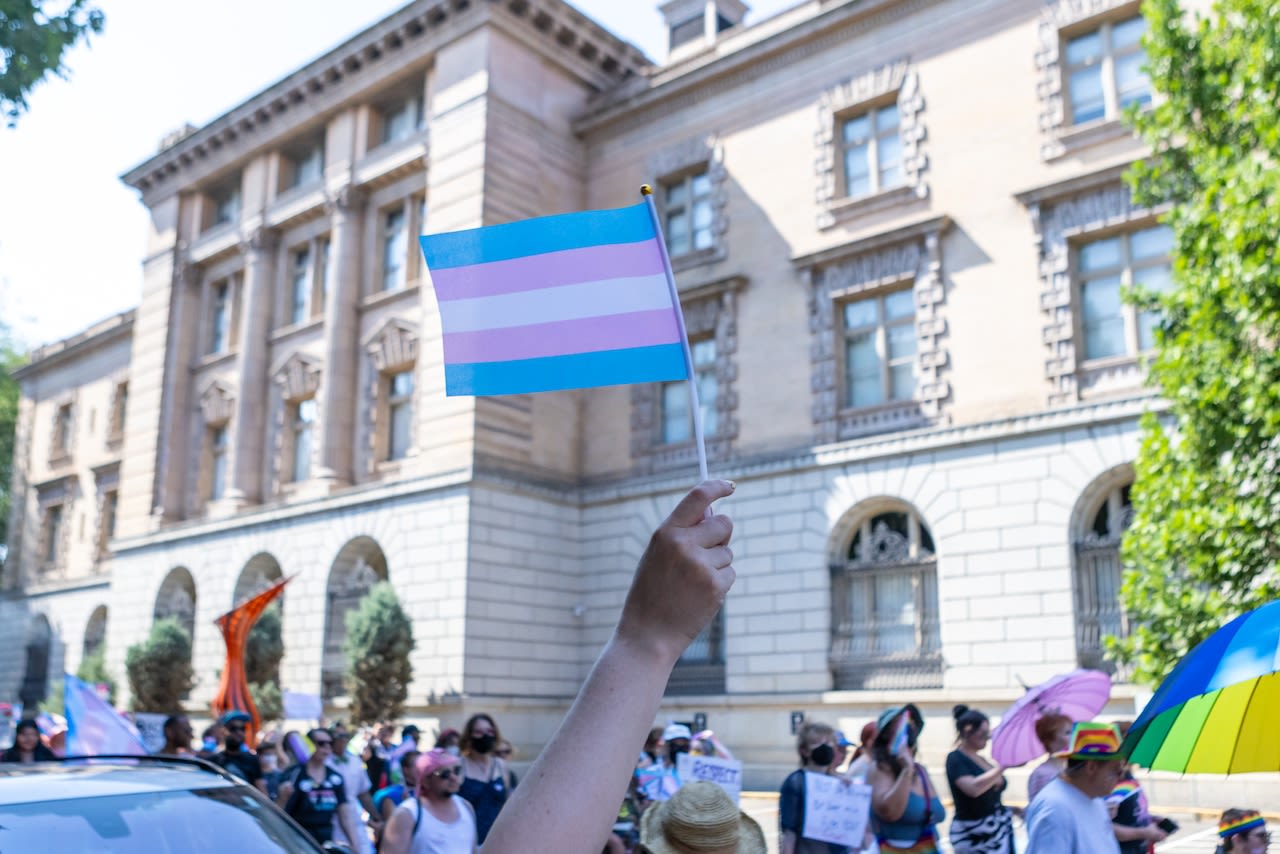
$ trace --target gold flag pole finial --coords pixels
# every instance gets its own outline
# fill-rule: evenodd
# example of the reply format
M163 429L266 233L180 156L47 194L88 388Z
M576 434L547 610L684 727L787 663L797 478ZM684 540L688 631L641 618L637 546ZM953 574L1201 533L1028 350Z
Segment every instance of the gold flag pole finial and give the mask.
M652 195L652 187L648 184L642 184L640 190L641 196L648 196Z

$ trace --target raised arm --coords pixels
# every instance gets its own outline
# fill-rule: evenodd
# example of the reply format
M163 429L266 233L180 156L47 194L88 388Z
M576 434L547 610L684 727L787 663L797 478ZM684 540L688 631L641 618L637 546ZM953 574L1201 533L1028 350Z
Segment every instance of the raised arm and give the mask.
M670 674L678 658L718 610L735 578L729 544L733 526L726 516L706 515L711 503L732 493L735 486L728 481L706 481L688 493L653 535L637 569L618 624L562 724L503 809L485 842L484 854L596 854L604 848L644 740L654 719ZM582 762L581 744L594 744L591 762Z

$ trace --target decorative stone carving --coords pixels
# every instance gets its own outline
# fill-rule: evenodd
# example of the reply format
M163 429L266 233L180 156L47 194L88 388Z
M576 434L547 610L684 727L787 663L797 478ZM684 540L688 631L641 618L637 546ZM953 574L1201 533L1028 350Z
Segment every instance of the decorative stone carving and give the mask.
M920 116L925 104L919 89L918 75L905 57L842 82L823 93L818 104L818 129L816 133L817 221L819 228L828 228L847 217L913 198L927 198L929 190L924 177L929 160L921 149L927 132ZM899 110L904 185L861 200L842 200L838 170L837 125L840 120L889 97L897 92L896 102Z
M224 425L229 422L234 411L234 399L229 390L221 381L212 381L202 392L199 399L199 403L204 422L207 427L215 427Z
M1062 136L1066 126L1066 107L1063 92L1064 81L1060 55L1063 29L1126 6L1131 6L1138 12L1138 4L1132 0L1048 0L1042 12L1038 27L1039 47L1035 55L1035 63L1040 75L1037 85L1037 95L1041 107L1039 120L1041 132L1046 136L1041 146L1041 159L1051 160L1063 155L1067 149ZM1126 132L1117 120L1114 125L1121 135Z
M381 373L412 364L416 361L418 344L418 335L416 326L405 321L393 318L387 321L368 337L364 343L376 371Z
M1151 218L1153 210L1134 206L1128 186L1115 182L1102 187L1091 188L1058 200L1038 201L1028 205L1039 254L1040 302L1043 315L1042 340L1048 351L1046 359L1046 378L1049 384L1048 402L1052 406L1073 404L1080 399L1081 381L1075 348L1074 291L1071 279L1070 239ZM1114 385L1115 377L1106 372L1084 378L1088 385ZM1137 381L1139 376L1135 368L1124 377Z
M724 148L717 135L712 134L689 139L652 154L646 162L646 174L653 176L656 183L657 203L660 209L665 203L665 183L674 178L705 170L711 183L712 225L713 247L671 257L673 271L679 271L703 264L723 260L727 255L727 193L724 187L727 177L724 161Z
M704 437L708 460L722 462L731 458L740 427L736 416L738 401L736 390L737 369L735 357L737 347L736 306L737 290L745 285L745 280L737 278L703 288L681 301L688 337L692 339L714 336L716 345L717 431ZM666 446L661 440L661 383L643 383L632 386L631 453L633 463L638 471L651 472L678 466L685 466L696 460L696 447L690 442Z
M242 254L247 256L258 255L264 255L274 251L278 244L279 236L274 230L263 227L258 227L250 230L242 236L239 247Z
M362 207L367 197L364 190L352 184L346 184L326 196L324 206L326 214L332 217L336 214L348 215Z
M295 353L274 374L276 383L280 385L283 401L294 402L313 397L319 388L321 370L319 360L305 354Z
M947 327L942 311L945 298L940 242L942 223L920 235L905 237L904 241L800 270L809 292L812 413L817 441L824 443L939 422L944 404L950 395L950 386L944 377L950 355L944 344ZM845 409L839 384L839 365L842 334L835 309L838 303L889 288L912 280L916 314L917 350L915 372L917 379L916 400L865 409Z

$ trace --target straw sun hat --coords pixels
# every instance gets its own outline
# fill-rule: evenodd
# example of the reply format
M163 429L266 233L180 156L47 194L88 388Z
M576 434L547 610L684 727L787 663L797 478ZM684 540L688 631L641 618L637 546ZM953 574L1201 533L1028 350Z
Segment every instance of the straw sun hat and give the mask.
M718 785L705 781L695 781L683 785L669 800L652 805L644 814L641 823L641 846L652 854L766 854L767 846L760 826L737 808L727 794Z

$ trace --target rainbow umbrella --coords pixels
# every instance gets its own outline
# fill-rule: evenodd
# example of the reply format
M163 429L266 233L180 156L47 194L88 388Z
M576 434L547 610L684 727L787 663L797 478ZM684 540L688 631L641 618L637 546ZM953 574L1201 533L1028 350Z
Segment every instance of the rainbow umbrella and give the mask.
M1185 656L1163 682L1131 728L1122 748L1133 763L1149 769L1193 773L1215 773L1274 772L1280 769L1280 666L1280 600L1238 617L1211 635Z

